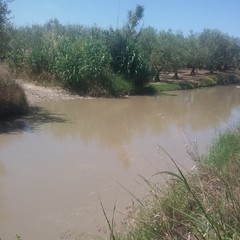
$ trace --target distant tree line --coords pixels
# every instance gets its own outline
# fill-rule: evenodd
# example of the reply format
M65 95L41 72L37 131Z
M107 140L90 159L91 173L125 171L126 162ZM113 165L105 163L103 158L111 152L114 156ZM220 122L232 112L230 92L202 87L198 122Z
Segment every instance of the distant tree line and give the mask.
M155 80L159 80L160 71L172 71L176 80L178 76L178 71L183 68L189 68L192 75L196 74L195 69L200 68L207 69L211 72L239 68L240 62L240 40L218 30L205 29L200 33L191 32L187 37L182 32L164 31L159 32L152 27L142 28L140 24L144 14L144 6L137 5L135 11L128 11L128 17L125 25L118 29L103 29L97 26L87 27L80 25L62 25L56 18L43 25L35 25L16 28L8 24L7 36L5 45L7 60L11 69L18 73L50 81L54 79L60 81L66 86L82 93L96 95L101 94L116 96L126 94L144 85L155 77Z

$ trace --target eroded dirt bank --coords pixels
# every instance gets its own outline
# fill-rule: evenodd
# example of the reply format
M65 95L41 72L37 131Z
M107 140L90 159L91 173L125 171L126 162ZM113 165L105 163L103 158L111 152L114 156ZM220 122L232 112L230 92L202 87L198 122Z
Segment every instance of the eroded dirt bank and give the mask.
M25 81L21 79L17 79L16 81L24 90L29 104L31 105L38 102L45 101L54 101L64 99L68 100L73 99L75 99L84 98L80 96L72 93L59 87L49 87L39 86L35 84L32 82Z

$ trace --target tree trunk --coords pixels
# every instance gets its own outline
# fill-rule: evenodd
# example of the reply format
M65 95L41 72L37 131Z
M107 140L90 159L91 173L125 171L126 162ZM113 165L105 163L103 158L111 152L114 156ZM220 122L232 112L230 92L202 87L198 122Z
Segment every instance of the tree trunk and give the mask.
M211 75L212 73L213 75L213 66L211 65L209 70Z
M195 76L196 75L195 68L196 67L192 67L191 74L193 76Z
M160 82L161 81L160 78L160 72L162 71L163 67L159 66L156 66L157 74L156 72L155 78L155 82Z
M176 70L175 73L173 77L173 78L178 80L179 79L178 72Z
M155 82L160 82L160 73L159 70L156 74L154 80L155 78Z

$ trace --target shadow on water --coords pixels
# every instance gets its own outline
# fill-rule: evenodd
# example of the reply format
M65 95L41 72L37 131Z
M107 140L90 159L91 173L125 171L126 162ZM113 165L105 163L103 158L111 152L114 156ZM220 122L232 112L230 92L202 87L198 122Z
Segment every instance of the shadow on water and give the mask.
M20 117L16 118L12 118L0 120L0 134L7 133L29 132L31 132L35 130L39 127L39 125L46 123L53 123L51 122L60 123L64 123L68 121L60 114L54 114L42 107L31 107L29 113L25 116Z

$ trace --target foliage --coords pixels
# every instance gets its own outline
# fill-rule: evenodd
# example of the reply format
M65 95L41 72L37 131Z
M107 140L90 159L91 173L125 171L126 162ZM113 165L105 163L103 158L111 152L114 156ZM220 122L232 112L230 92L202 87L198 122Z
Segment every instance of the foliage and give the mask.
M57 51L58 53L55 60L55 66L53 67L53 71L62 78L66 86L82 91L83 93L87 93L93 85L102 85L102 82L109 66L110 60L111 58L108 49L103 45L95 40L91 39L84 41L80 40L72 41L68 39L64 39L58 46Z
M109 89L109 91L108 95L110 95L114 97L123 97L130 94L133 90L134 89L132 84L131 83L127 81L119 75L113 74L107 74L107 82L106 80L107 87L105 88Z
M15 115L24 114L28 111L28 106L26 98L23 90L13 79L12 75L10 74L0 66L0 117L2 118L11 116Z
M214 30L206 29L199 35L200 46L201 44L201 49L204 55L204 63L207 68L211 71L218 70L225 70L229 67L236 67L239 60L239 44L238 40L228 35L223 33L218 30Z
M123 76L130 81L136 86L143 85L148 81L148 76L149 74L147 62L144 56L143 52L139 43L139 36L141 35L141 31L136 30L139 23L143 17L144 9L142 5L137 5L135 11L128 11L128 20L126 24L123 29L119 29L115 30L111 29L106 33L107 41L107 45L109 48L111 53L112 59L111 65L114 72Z
M179 69L185 66L186 62L185 60L186 58L185 42L183 34L180 32L176 34L174 34L170 29L168 32L162 31L159 34L158 38L158 42L157 44L153 50L151 57L151 61L152 65L156 66L160 66L163 70L167 71L171 70L175 72L175 77L178 78L177 74Z
M8 25L8 16L10 13L9 9L8 8L8 3L11 1L9 0L0 0L0 40L1 38L0 45L0 56L6 55L5 54L8 47L9 36Z
M201 87L213 86L217 84L218 80L216 76L212 75L204 77L201 81Z
M128 12L127 20L123 27L118 29L102 29L96 26L88 27L80 25L62 25L57 19L53 19L42 25L35 25L17 28L11 27L6 28L11 37L7 49L7 60L12 71L18 74L23 74L32 78L42 79L42 81L60 80L65 86L84 94L105 95L116 95L115 87L128 83L126 89L133 88L135 92L144 87L153 79L159 81L160 72L175 72L174 78L178 79L178 71L182 68L192 68L191 74L196 75L195 69L200 68L207 69L212 72L217 70L223 72L229 69L236 69L240 67L240 40L223 33L218 30L212 30L206 29L200 33L191 32L187 37L180 32L166 31L157 31L150 27L144 28L140 25L144 15L144 7L138 4L135 9ZM219 78L217 83L225 84L233 81L232 77L227 76L227 80ZM183 89L192 87L192 83L182 82L177 86ZM205 86L214 85L213 81L205 79L199 85ZM102 92L97 94L96 91Z
M126 29L127 33L129 36L137 34L136 29L140 22L143 18L144 14L144 6L140 5L137 5L135 10L134 13L131 9L128 13L128 20L126 24Z
M203 56L202 49L201 51L200 44L199 35L195 33L191 32L187 39L186 40L186 65L187 67L191 67L192 71L191 70L191 75L196 75L195 69L200 67L204 65Z

